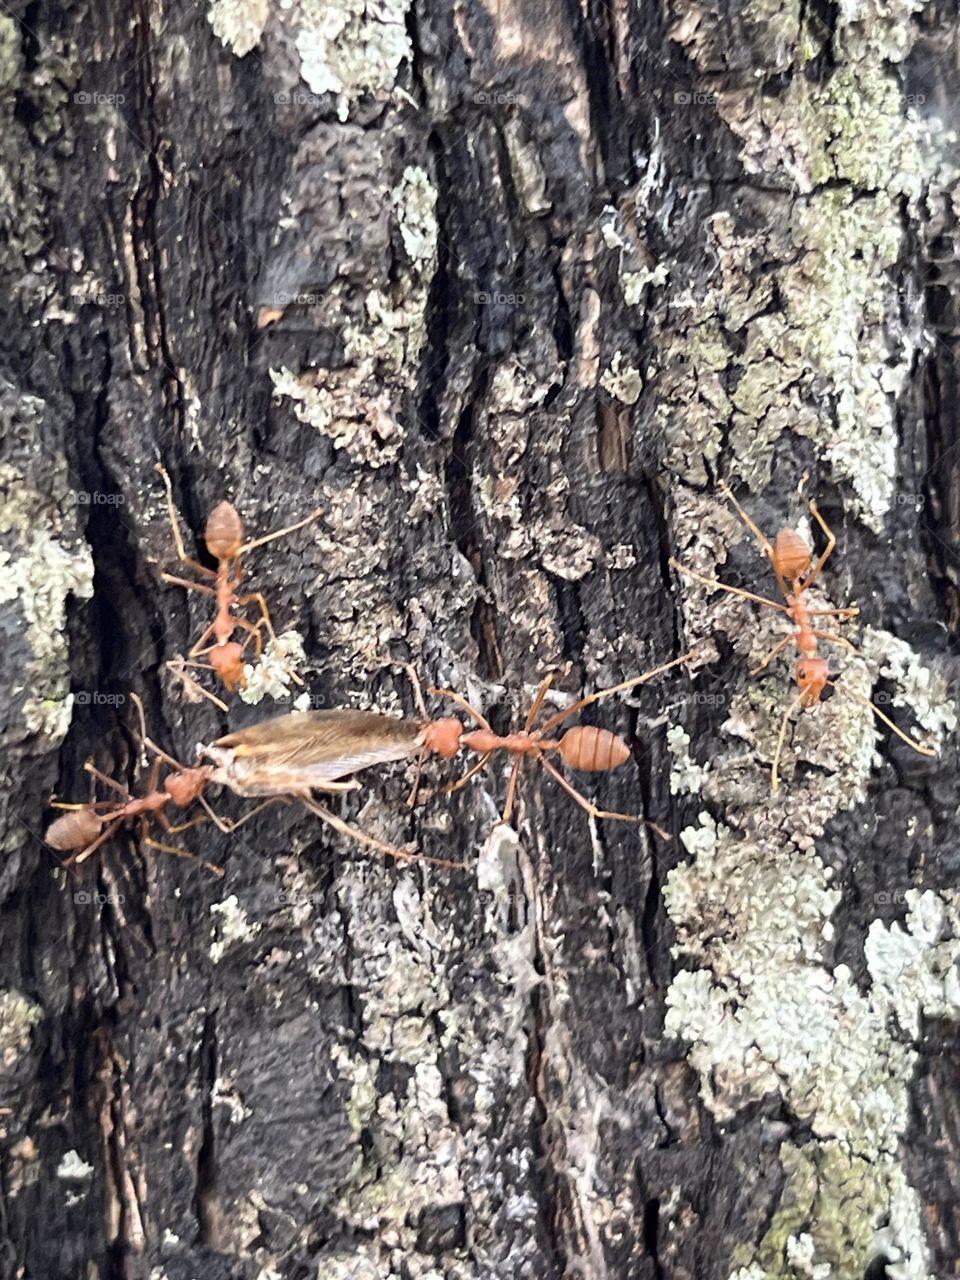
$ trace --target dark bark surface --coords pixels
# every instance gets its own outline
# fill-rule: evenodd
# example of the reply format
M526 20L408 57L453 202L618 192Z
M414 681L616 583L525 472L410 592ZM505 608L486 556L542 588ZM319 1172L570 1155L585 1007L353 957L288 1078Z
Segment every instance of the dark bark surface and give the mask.
M956 13L880 5L846 17L830 6L414 3L134 4L15 5L0 14L0 272L7 318L0 350L4 782L0 1012L3 1155L0 1274L7 1277L494 1280L933 1276L958 1274L956 736L957 525L954 176L944 127L954 120ZM670 844L628 824L592 823L544 773L527 768L514 832L498 828L505 766L410 815L402 767L373 772L336 808L380 837L466 864L458 873L370 857L291 807L272 809L231 838L203 826L179 838L226 874L150 853L129 830L77 871L65 871L42 841L49 795L88 799L84 761L141 788L131 690L143 696L152 737L176 757L280 708L190 702L165 668L210 622L207 598L160 584L159 569L178 570L156 462L168 467L191 553L217 500L235 501L252 538L322 508L319 522L249 555L250 584L266 593L278 629L300 633L310 704L415 711L405 667L480 704L500 731L517 726L543 673L571 664L563 690L599 689L704 643L705 664L599 706L593 720L630 737L632 761L582 786L604 808L642 812L675 834ZM926 761L839 693L795 722L776 799L768 784L779 719L793 694L790 652L759 681L747 672L777 638L777 618L673 576L669 556L766 595L774 580L716 490L726 477L766 533L803 519L802 474L841 542L823 582L823 607L860 603L863 658L836 651L846 681L941 753Z

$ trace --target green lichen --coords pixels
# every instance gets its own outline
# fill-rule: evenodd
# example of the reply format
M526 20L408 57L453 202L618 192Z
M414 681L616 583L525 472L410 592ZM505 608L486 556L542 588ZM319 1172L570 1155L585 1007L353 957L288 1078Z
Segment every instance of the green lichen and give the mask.
M296 373L286 367L269 370L275 399L289 399L297 419L326 435L336 448L345 450L357 463L378 467L396 462L406 436L399 419L401 398L411 384L425 335L425 314L429 284L436 266L436 191L425 169L410 165L390 198L394 221L407 260L397 265L397 279L390 290L372 289L364 296L362 324L334 319L342 311L338 285L324 300L324 314L341 329L344 346L343 366Z
M692 860L669 873L663 896L677 935L675 954L689 966L677 974L667 995L666 1031L690 1041L689 1061L699 1071L704 1102L722 1122L732 1120L745 1105L776 1094L815 1134L799 1163L783 1152L787 1180L779 1211L758 1251L742 1250L735 1262L739 1280L862 1273L879 1254L892 1259L901 1280L925 1280L927 1269L920 1205L897 1163L898 1145L906 1126L920 1015L960 1018L960 915L955 894L907 893L907 926L873 922L865 946L869 982L865 989L845 965L827 966L839 890L815 847L830 818L863 801L875 764L880 727L869 708L852 695L871 697L878 669L894 687L883 707L907 730L913 717L934 749L956 725L956 709L943 676L926 668L906 643L868 628L855 654L843 654L844 675L831 700L808 710L794 709L781 760L782 790L771 796L768 771L785 711L796 697L791 652L775 660L765 681L750 681L731 695L721 732L744 743L743 750L712 754L707 768L691 760L689 736L671 730L678 786L736 809L735 826L705 812L680 838ZM756 665L785 632L781 616L683 576L687 638L707 644L723 633L745 664ZM680 490L676 515L682 562L709 578L721 577L727 546L750 536L724 503ZM810 604L826 609L834 604L819 583ZM815 767L795 774L798 759Z
M43 1016L43 1009L17 992L7 990L0 992L0 1054L8 1065L29 1046L31 1029L40 1022Z
M47 496L29 487L18 469L6 464L0 466L0 534L7 548L0 552L0 603L16 601L24 622L29 656L18 682L10 692L23 698L23 716L28 732L41 735L51 748L59 744L69 727L72 700L69 693L68 652L64 630L68 597L90 598L93 588L93 566L89 550L84 543L70 548L61 541L62 518Z
M776 442L786 429L811 438L837 478L849 480L862 519L879 532L894 491L898 397L909 379L923 338L919 322L903 325L902 301L891 272L904 246L903 206L915 210L934 174L942 187L953 185L927 124L906 111L901 86L891 60L903 57L909 42L911 3L878 6L873 32L858 9L840 14L832 74L817 82L795 73L777 95L753 84L715 94L716 110L742 142L741 159L746 172L780 176L793 188L790 223L763 230L737 228L727 213L715 216L708 232L719 269L697 294L674 294L662 328L661 418L668 443L670 465L688 481L703 484L729 427L730 456L736 474L756 490L766 485ZM709 66L708 24L679 24L673 36ZM754 3L743 19L766 27L770 14ZM847 61L835 52L856 48Z
M617 350L612 357L610 365L600 377L600 385L609 395L627 405L634 405L639 398L643 388L643 380L639 370L626 362L621 351Z

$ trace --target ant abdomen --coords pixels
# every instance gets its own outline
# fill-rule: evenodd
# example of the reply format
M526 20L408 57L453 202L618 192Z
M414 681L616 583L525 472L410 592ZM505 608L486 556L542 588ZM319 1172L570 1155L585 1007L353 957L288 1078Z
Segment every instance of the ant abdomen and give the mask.
M208 517L205 528L205 539L208 551L216 560L228 560L236 557L243 543L244 537L244 527L237 509L227 501L222 501L213 508Z
M54 850L64 852L82 849L98 836L104 824L104 818L89 805L66 813L52 822L48 827L44 836L44 843Z
M811 550L800 535L794 529L784 528L778 532L774 542L773 554L776 567L785 580L796 583L809 568L811 560Z
M622 765L630 756L630 749L623 739L609 730L594 725L581 725L570 729L563 735L558 750L565 763L577 771L606 771Z

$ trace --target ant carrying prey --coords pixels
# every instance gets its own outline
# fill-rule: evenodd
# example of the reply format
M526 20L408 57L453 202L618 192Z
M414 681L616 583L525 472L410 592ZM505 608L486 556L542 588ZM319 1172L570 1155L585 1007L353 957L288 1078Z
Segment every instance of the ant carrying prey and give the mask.
M779 767L789 723L794 711L815 706L828 685L867 708L896 735L916 752L931 758L938 754L903 731L869 699L851 688L831 678L828 660L818 654L818 640L833 643L852 653L858 652L845 637L812 624L812 619L835 618L839 624L857 617L860 611L857 607L810 609L805 596L816 581L836 546L836 538L813 500L808 503L809 512L827 539L826 546L816 561L811 548L795 529L781 528L772 545L739 504L725 482L720 482L720 491L730 502L769 560L784 599L782 604L751 592L704 576L672 559L669 563L676 571L709 587L737 595L782 613L794 624L794 629L780 640L750 673L757 674L792 643L796 645L798 657L795 667L795 680L800 692L787 706L782 719L772 763L771 786L775 793L779 788Z

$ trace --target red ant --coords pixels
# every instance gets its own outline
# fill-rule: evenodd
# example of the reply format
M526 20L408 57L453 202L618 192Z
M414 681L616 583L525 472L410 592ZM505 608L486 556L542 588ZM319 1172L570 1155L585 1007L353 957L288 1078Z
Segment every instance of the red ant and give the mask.
M509 778L502 822L509 823L513 814L523 761L528 756L537 762L591 817L645 823L666 841L671 837L655 824L637 815L601 810L578 791L546 756L556 752L569 767L580 772L609 771L622 765L630 756L630 748L623 739L609 730L594 725L580 725L569 729L557 740L547 736L573 715L597 701L632 688L697 656L697 651L692 651L636 677L581 698L535 727L553 677L549 674L542 682L527 715L522 731L501 736L495 733L484 716L460 694L452 690L430 689L432 695L449 698L462 708L480 728L464 733L461 723L454 718L429 721L421 729L422 748L450 759L463 747L481 753L481 757L458 781L443 789L446 795L458 790L484 769L496 750L505 750L516 756Z
M783 613L793 622L795 629L778 643L750 673L757 674L793 642L799 655L795 668L795 679L800 691L785 710L772 762L771 785L774 792L779 791L779 765L790 719L795 710L816 706L827 685L839 690L870 710L893 732L918 753L932 758L937 752L916 741L903 731L872 702L856 691L831 679L828 660L817 655L817 640L824 640L841 646L853 654L858 651L844 636L812 627L811 618L834 617L841 623L859 615L859 607L808 610L804 596L816 581L836 546L836 538L812 500L808 502L809 511L826 537L827 545L815 563L812 550L794 529L781 528L772 545L738 503L728 485L722 481L719 487L769 559L785 602L781 604L745 590L705 577L671 559L669 563L675 570L705 585L740 596Z
M254 815L262 806L233 823L215 814L202 793L212 780L212 766L187 767L180 764L154 744L146 734L142 703L136 694L130 694L139 714L142 744L155 756L145 795L133 797L125 787L96 768L90 759L84 769L102 784L120 795L120 801L95 801L82 804L51 802L51 807L69 811L48 826L44 840L54 850L74 853L66 865L82 863L107 842L124 823L135 818L140 818L142 842L148 847L198 862L211 872L222 876L223 869L187 851L154 839L149 834L150 821L156 819L167 834L175 834L211 819L225 832L230 832ZM168 805L187 810L196 800L204 807L205 814L176 825L171 824L165 813ZM163 763L172 768L159 787L160 770Z
M161 579L165 582L213 596L216 602L216 616L191 649L187 661L181 661L180 667L190 666L214 671L229 693L246 686L244 658L247 645L254 639L258 659L262 652L262 627L268 633L278 654L283 652L273 627L265 597L259 592L237 594L242 578L241 557L253 549L294 532L317 519L323 511L319 508L295 524L251 541L244 542L244 527L237 509L226 500L217 504L209 514L205 529L205 540L208 551L218 562L217 570L211 570L186 554L174 501L170 477L162 464L156 464L165 486L168 514L180 561L202 576L216 580L213 586L161 572ZM258 605L262 617L255 624L233 613L234 609L251 603ZM226 712L227 707L221 700L197 685L198 690ZM242 645L231 638L237 627L248 634ZM301 685L303 681L287 666L290 679ZM196 660L208 656L207 663ZM211 635L214 643L206 644Z

